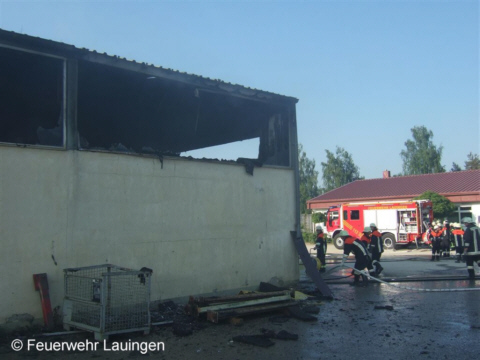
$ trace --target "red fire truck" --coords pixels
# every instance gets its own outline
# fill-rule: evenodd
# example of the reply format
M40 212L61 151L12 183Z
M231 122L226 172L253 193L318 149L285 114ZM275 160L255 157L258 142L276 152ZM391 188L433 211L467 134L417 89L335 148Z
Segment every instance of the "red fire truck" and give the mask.
M352 236L360 238L363 229L371 223L375 223L382 236L385 249L394 249L396 245L415 243L428 242L425 235L428 229L428 224L433 222L432 202L428 200L412 200L410 201L384 202L348 203L337 206L330 207L327 212L326 228L329 236L333 238L334 246L338 249L343 249L343 239L336 236L340 230L346 230Z

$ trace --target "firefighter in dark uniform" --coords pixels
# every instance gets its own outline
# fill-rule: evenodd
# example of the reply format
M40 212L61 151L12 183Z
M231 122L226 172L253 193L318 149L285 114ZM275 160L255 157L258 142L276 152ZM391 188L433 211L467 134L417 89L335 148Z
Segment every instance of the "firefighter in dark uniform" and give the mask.
M369 255L367 269L371 275L375 275L375 270L372 264L372 254L369 252L371 240L370 238L372 230L369 226L364 228L360 241L363 243L368 252L368 257Z
M426 239L428 244L432 244L433 242L433 237L431 233L432 233L433 230L433 226L430 222L428 225L428 228L426 232Z
M441 229L439 224L437 224L431 232L431 236L433 237L432 242L432 256L431 261L437 260L438 262L440 259L441 246L442 238L442 229Z
M323 273L324 272L326 271L326 260L325 260L327 249L327 242L324 236L323 230L321 226L317 224L316 229L316 231L317 235L315 248L317 252L317 258L319 259L320 263L320 267L319 271Z
M476 225L472 218L468 217L461 219L465 226L464 235L464 254L467 267L468 274L470 279L475 279L475 271L473 265L476 261L478 266L480 266L480 229Z
M451 237L451 229L448 220L445 220L443 224L442 233L442 247L443 257L450 257Z
M453 223L452 226L453 228L452 233L454 240L456 255L456 263L460 263L460 262L465 260L462 255L464 250L464 245L463 238L464 232L461 228L461 227L460 223Z
M371 223L370 226L372 232L370 236L370 245L369 250L372 255L372 264L375 269L376 276L378 275L384 270L380 263L380 259L383 252L384 251L383 246L383 241L381 233L378 230L375 223Z
M368 286L368 280L366 275L359 271L364 271L368 264L369 259L368 252L364 244L358 239L351 236L344 229L337 235L343 238L344 244L344 252L341 265L344 266L346 260L351 252L353 252L355 256L354 275L354 282L350 285L356 286L360 286L360 275L362 278L362 282L363 286Z

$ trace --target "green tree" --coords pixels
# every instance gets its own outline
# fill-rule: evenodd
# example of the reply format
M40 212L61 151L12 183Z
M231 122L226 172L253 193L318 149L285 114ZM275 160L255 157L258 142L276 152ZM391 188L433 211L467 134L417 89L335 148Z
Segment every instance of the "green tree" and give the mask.
M468 161L465 161L465 170L471 170L480 169L480 159L478 154L473 154L471 151L467 156Z
M358 167L355 164L350 154L342 148L337 146L335 154L326 149L327 161L321 163L322 167L322 174L324 189L325 192L329 191L354 181L365 178L360 176Z
M326 216L323 212L320 212L312 214L312 222L315 223L322 223L326 221Z
M460 166L457 163L453 162L452 165L452 167L450 171L453 172L460 171L462 170Z
M443 148L442 146L437 147L432 143L433 132L422 126L418 126L411 129L413 140L407 140L405 143L406 149L401 151L400 155L403 161L403 171L404 175L413 175L445 172L445 168L441 164L441 160Z
M307 213L306 201L315 197L319 195L318 180L318 171L315 170L315 160L309 159L307 156L305 151L303 151L303 146L299 143L298 152L299 156L299 160L300 202L300 207L301 213Z
M427 199L432 201L433 207L433 214L435 219L443 219L447 218L452 215L456 211L456 207L450 200L439 194L432 191L427 191L413 199Z

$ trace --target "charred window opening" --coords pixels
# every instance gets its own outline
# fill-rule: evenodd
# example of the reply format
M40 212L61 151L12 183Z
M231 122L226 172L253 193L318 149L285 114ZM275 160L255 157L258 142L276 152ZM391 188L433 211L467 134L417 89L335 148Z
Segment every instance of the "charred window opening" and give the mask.
M64 92L64 60L52 57L4 47L0 47L0 142L27 145L64 146L64 118L63 114Z
M178 81L135 71L131 71L87 61L78 61L78 83L77 122L81 149L94 149L135 153L178 155L185 152L252 139L260 139L257 159L263 164L289 166L289 137L287 108L285 104L260 101L220 91L211 91L195 81ZM219 153L217 158L223 157Z
M209 159L229 161L237 161L238 158L245 158L256 159L258 158L260 143L260 137L231 143L193 150L181 153L181 156L190 157L200 159Z

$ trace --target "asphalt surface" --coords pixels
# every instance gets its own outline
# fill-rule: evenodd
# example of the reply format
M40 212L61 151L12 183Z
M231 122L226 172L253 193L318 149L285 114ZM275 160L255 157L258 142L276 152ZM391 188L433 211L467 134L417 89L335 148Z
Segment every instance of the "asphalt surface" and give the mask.
M386 250L382 255L381 261L382 265L385 269L379 278L412 278L417 279L423 277L433 278L458 276L462 277L467 275L465 263L456 263L455 252L453 251L450 258L441 257L440 261L431 262L431 248L426 248L414 249L405 247L397 250ZM336 249L333 245L329 244L326 257L327 265L327 271L326 278L334 276L344 276L350 274L351 270L336 268L340 263L343 256L343 250ZM346 265L353 267L355 260L352 253L347 260ZM307 247L313 257L316 253L313 249L313 245L308 244ZM477 275L480 270L476 267Z
M403 249L395 251L386 251L382 256L382 263L384 270L378 278L379 282L372 278L367 287L353 287L348 284L352 282L351 269L338 266L343 253L332 246L327 255L327 271L323 277L334 294L335 300L324 304L319 320L331 330L322 332L321 340L312 341L302 353L309 359L334 357L340 359L360 358L377 359L471 359L478 358L480 354L480 290L479 268L475 266L477 280L468 280L465 262L456 263L454 256L431 262L431 249ZM353 256L351 256L347 266L353 266Z

